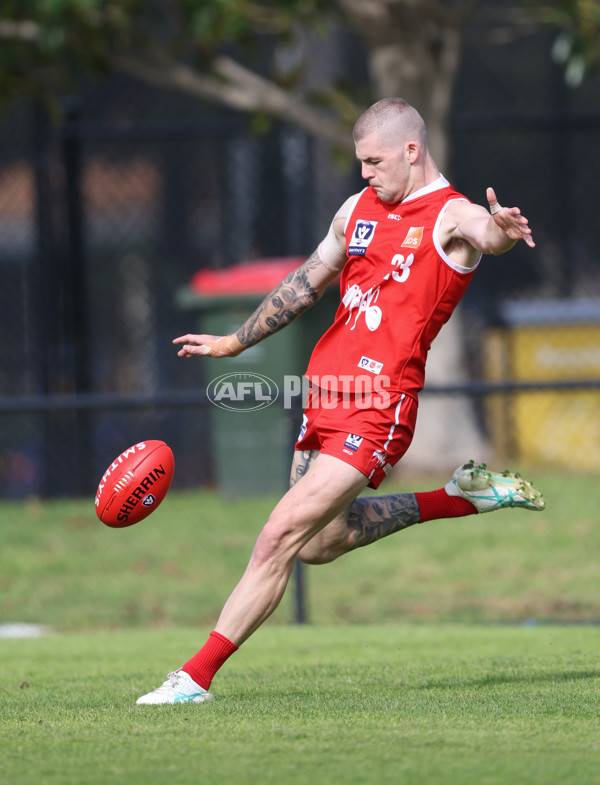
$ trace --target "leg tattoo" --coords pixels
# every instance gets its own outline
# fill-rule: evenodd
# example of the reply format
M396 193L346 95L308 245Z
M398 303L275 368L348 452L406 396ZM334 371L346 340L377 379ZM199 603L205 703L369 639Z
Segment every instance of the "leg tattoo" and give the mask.
M414 493L403 493L384 496L372 497L360 497L355 500L348 513L347 523L349 531L349 541L352 549L364 546L420 522L420 511Z
M421 522L421 513L415 495L411 493L402 493L383 496L359 497L354 500L346 515L345 524L339 532L340 539L332 550L336 553L321 561L307 556L306 560L310 563L324 563L330 561L347 552L374 542L384 537ZM295 451L290 478L290 487L303 477L319 454L317 450L311 451ZM330 542L327 547L332 548Z
M307 472L311 465L319 454L319 451L315 450L295 450L290 476L290 488Z

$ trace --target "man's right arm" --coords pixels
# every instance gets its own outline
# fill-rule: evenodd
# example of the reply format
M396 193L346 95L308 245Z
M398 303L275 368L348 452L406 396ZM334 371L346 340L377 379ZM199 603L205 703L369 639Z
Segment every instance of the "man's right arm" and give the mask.
M209 335L187 335L174 339L174 344L181 344L178 355L184 357L199 355L218 357L235 356L244 350L283 328L315 303L323 293L328 285L341 271L347 259L345 248L344 228L349 210L355 197L350 197L337 212L328 233L312 255L299 267L288 275L263 301L255 311L234 334L220 337Z

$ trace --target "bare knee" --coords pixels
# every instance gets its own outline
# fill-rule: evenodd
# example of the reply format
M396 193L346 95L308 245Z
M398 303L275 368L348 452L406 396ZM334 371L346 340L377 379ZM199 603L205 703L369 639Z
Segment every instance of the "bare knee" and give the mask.
M270 518L262 529L254 547L251 558L254 565L293 561L301 545L296 532L282 521L276 518Z
M267 522L258 538L251 558L255 564L293 560L297 558L307 564L326 564L336 559L347 550L336 539L332 539L328 532L320 531L306 541L311 534L301 530L289 521L273 516Z

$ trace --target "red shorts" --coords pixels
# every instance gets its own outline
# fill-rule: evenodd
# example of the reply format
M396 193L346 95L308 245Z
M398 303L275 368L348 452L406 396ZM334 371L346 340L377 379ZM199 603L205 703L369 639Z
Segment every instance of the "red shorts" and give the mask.
M302 423L295 450L316 450L340 459L356 468L369 479L369 487L376 488L405 453L413 438L417 412L417 401L412 395L392 391L383 406L381 397L371 395L372 400L349 393L330 392L317 387L310 387Z

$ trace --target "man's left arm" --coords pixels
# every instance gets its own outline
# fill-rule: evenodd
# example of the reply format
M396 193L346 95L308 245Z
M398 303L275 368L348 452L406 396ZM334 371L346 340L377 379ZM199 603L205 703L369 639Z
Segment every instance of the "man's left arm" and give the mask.
M528 221L518 207L504 208L498 202L494 189L489 187L486 194L489 205L489 212L482 206L459 200L450 203L444 217L447 235L450 240L466 242L477 251L484 254L499 255L511 249L517 241L522 240L530 247L535 247Z

